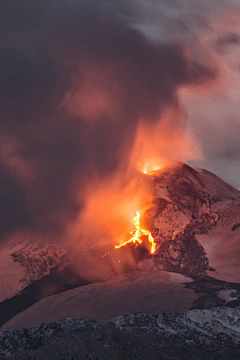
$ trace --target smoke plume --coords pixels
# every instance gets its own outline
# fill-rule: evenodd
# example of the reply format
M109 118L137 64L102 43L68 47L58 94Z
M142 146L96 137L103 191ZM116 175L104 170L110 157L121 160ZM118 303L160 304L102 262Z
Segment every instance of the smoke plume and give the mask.
M148 142L139 147L144 136L155 144L152 155L176 160L176 153L172 149L177 146L179 159L186 161L201 157L201 151L193 139L187 122L188 114L179 98L179 91L184 88L193 91L216 83L220 67L216 57L201 39L210 26L207 14L215 15L216 6L210 1L207 9L193 3L188 11L177 2L178 13L172 4L138 1L64 1L11 0L1 2L0 27L4 35L1 39L0 72L0 107L1 111L0 134L0 234L1 240L17 231L31 231L43 236L62 237L82 215L82 210L91 209L91 200L96 186L103 186L107 194L110 183L110 195L113 187L124 189L123 183L127 183L127 189L132 188L129 172L136 170L138 164L146 155ZM234 41L223 37L221 41ZM195 120L202 124L204 120Z

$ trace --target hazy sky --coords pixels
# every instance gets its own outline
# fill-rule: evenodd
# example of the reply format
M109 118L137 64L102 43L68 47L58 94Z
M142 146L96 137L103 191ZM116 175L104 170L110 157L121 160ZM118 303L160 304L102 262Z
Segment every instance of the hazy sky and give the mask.
M157 40L183 43L193 50L194 54L201 62L210 64L211 69L215 69L218 73L215 86L208 85L202 90L191 88L181 93L180 102L185 105L188 113L188 127L202 147L203 159L200 161L191 161L190 164L209 169L240 190L240 1L216 1L166 1L140 2L146 5L149 12L145 11L145 23L138 26L151 38Z

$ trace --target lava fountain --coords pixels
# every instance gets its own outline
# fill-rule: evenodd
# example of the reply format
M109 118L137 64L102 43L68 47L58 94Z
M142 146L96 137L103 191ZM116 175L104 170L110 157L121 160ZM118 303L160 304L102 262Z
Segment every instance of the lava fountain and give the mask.
M114 247L118 249L132 242L141 244L142 242L141 236L145 235L146 236L148 237L148 240L151 244L151 251L152 255L155 251L156 249L156 244L152 235L150 231L146 230L141 228L140 218L141 216L139 212L137 212L135 217L134 217L132 221L133 221L135 228L130 234L133 235L130 239Z

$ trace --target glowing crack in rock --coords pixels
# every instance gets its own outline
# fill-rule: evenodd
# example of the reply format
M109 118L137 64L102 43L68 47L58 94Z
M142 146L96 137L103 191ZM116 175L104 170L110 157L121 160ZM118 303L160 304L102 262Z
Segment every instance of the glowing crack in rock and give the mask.
M135 228L130 234L133 235L129 240L120 244L115 246L115 248L120 248L132 242L141 244L142 242L141 236L146 235L144 236L148 236L148 240L151 244L151 251L152 255L155 251L156 249L156 244L152 235L151 236L151 232L141 228L140 219L141 216L139 212L137 212L135 217L134 217L132 221L133 221Z

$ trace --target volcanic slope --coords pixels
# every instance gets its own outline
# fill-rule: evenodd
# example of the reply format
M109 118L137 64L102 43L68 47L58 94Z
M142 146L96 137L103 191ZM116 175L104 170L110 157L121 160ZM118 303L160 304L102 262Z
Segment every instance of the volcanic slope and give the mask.
M178 163L154 174L155 205L157 206L157 213L152 222L153 234L157 243L157 248L155 262L161 269L193 275L204 275L208 274L219 279L232 282L240 282L240 192L207 170L193 168L185 164Z
M4 327L20 327L29 326L52 320L58 320L66 317L79 316L85 318L106 319L126 313L138 311L147 312L173 312L193 307L207 308L213 306L229 305L234 307L239 305L239 290L240 274L239 270L240 228L239 224L240 212L240 192L229 185L208 171L194 168L184 164L178 163L152 175L155 194L154 204L157 209L154 218L146 217L146 222L151 229L157 243L156 253L152 256L146 251L142 251L140 246L136 248L130 244L120 249L111 249L110 254L103 258L107 250L97 247L90 249L86 254L75 249L64 257L64 261L60 260L59 269L70 268L72 272L76 271L78 276L84 278L88 268L88 282L95 283L44 299L16 316L6 323ZM134 256L128 256L129 251L134 252ZM127 264L130 257L131 265Z
M174 272L192 276L207 275L230 282L240 282L240 192L210 172L205 170L194 168L182 163L174 163L173 165L151 175L146 175L146 182L151 179L155 196L153 205L154 211L147 212L142 216L143 226L150 230L154 236L157 247L153 257L145 247L139 246L135 249L132 243L120 249L114 249L114 245L99 246L97 242L91 240L88 248L84 252L80 241L78 246L64 256L60 262L59 269L68 268L89 282L102 281L126 272L137 270L141 261L147 258L152 260L152 266L162 270Z
M180 162L153 174L153 184L155 195L154 205L157 207L156 216L147 220L148 229L151 229L157 243L157 248L155 262L159 269L183 273L189 275L207 274L210 268L216 269L208 275L230 282L240 282L240 192L229 185L215 175L208 171L191 167ZM12 239L0 243L0 301L11 298L32 283L50 273L50 269L59 265L61 271L66 268L83 278L87 276L89 282L97 281L108 278L125 271L125 269L119 269L125 261L117 256L126 253L119 250L111 251L109 266L101 254L108 253L108 248L101 249L97 247L83 254L82 248L71 251L58 242L50 243L39 241L26 235L19 241ZM141 257L138 253L135 263L130 264L130 268L137 268L137 264ZM86 272L92 252L94 261L90 263L90 269ZM119 259L122 263L118 264Z

